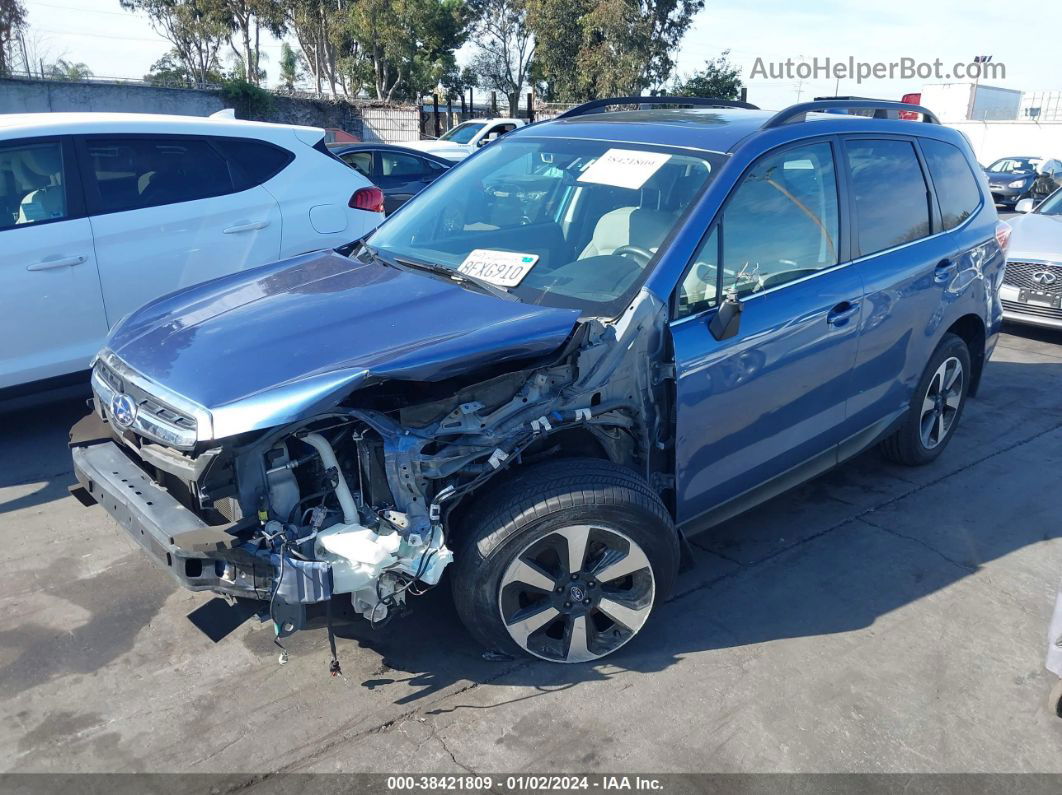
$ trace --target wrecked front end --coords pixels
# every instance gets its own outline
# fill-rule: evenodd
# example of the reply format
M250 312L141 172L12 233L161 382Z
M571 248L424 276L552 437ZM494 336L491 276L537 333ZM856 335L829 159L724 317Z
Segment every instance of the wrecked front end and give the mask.
M300 629L319 611L330 617L329 600L347 599L355 611L375 626L404 611L410 599L436 584L453 557L453 538L460 536L462 511L499 473L524 463L560 454L592 454L666 479L669 418L662 360L664 307L652 293L642 291L618 321L581 320L557 350L527 359L490 363L435 381L364 376L349 393L292 421L206 440L196 435L210 414L148 380L111 352L100 355L93 372L94 411L73 429L71 441L81 500L100 503L152 557L186 588L259 601L282 638Z

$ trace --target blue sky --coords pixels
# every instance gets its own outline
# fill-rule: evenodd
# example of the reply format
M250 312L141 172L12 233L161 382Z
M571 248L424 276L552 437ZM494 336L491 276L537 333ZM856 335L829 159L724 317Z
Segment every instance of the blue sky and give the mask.
M988 53L1007 66L1007 79L986 82L1027 91L1062 89L1062 62L1057 53L1062 22L1062 2L1016 5L980 0L890 0L886 3L857 2L853 0L818 0L811 2L708 0L683 42L678 55L679 72L689 72L727 48L747 78L757 57L770 61L819 57L886 62L906 57L921 61L967 62L976 54ZM61 57L87 63L99 76L140 77L169 45L152 31L145 17L122 10L117 0L23 0L29 12L32 48L48 61ZM881 80L857 84L853 81L818 80L805 82L747 79L750 101L769 109L795 102L799 91L802 98L839 93L898 99L901 94L921 89L921 81ZM275 78L281 43L269 39L263 47L271 83Z

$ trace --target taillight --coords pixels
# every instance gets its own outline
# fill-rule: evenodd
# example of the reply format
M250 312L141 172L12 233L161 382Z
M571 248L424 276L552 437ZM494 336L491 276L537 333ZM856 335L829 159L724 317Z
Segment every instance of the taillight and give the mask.
M382 190L374 186L357 189L348 202L348 206L352 208L372 212L384 212L384 195Z
M1001 220L997 222L995 233L995 237L1000 248L1005 255L1006 253L1011 235L1012 229L1011 225Z

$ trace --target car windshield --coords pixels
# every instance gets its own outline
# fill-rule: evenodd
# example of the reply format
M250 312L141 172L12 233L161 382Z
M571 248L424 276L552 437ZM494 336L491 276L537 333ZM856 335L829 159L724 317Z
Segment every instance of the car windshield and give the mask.
M1039 162L1039 159L1023 158L1003 158L996 161L989 166L987 170L991 172L1004 173L1030 173L1036 170L1036 166Z
M577 309L600 315L618 314L667 236L722 162L723 155L671 150L655 146L582 140L514 138L484 150L442 177L373 234L366 248L386 260L445 266L508 289L520 301Z
M450 141L459 144L466 144L486 125L483 123L471 122L467 122L458 125L440 136L438 140Z
M1062 190L1057 190L1042 202L1040 206L1036 209L1036 213L1044 215L1062 215Z

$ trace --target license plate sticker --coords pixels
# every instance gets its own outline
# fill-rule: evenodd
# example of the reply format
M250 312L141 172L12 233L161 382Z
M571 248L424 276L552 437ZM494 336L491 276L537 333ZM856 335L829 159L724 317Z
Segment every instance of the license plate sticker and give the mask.
M457 268L458 272L472 276L501 287L517 287L538 261L539 255L516 252L485 249L474 249Z
M639 189L659 170L662 165L670 159L671 155L657 152L614 148L608 150L588 167L578 178L578 182L599 184L630 189Z

